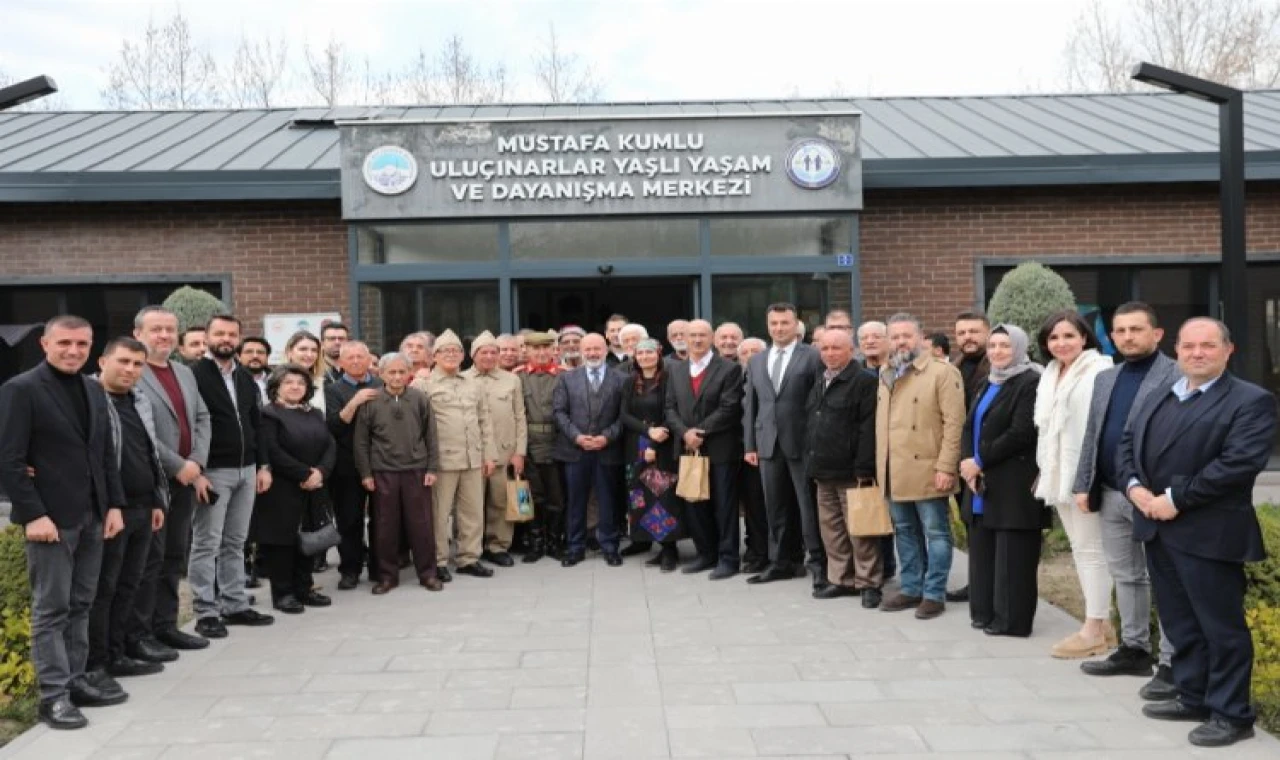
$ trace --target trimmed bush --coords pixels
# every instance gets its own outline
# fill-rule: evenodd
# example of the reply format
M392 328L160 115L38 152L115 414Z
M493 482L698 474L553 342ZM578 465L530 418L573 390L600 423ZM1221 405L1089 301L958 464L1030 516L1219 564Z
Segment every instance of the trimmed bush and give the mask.
M30 591L26 567L24 530L18 526L9 526L0 532L0 701L22 699L32 695L36 684L34 668L30 661L31 632L30 627Z
M1076 308L1076 299L1068 283L1054 271L1036 262L1024 262L1005 275L995 290L988 308L988 315L992 324L1009 323L1022 328L1030 338L1030 353L1035 360L1044 361L1048 359L1039 355L1036 336L1045 320L1056 311Z
M184 286L171 293L162 305L178 317L180 332L191 328L204 326L212 316L227 312L228 308L222 301L205 291L188 286Z

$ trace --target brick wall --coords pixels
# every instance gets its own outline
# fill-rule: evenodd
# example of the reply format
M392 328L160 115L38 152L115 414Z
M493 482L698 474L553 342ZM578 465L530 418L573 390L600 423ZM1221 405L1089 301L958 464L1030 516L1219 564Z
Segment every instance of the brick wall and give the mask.
M100 274L174 275L231 275L235 312L245 318L247 331L259 331L263 314L338 310L346 317L349 313L347 227L342 221L338 200L317 202L64 204L0 205L0 278L28 275L85 277Z
M974 259L986 257L1030 257L1052 266L1054 256L1217 254L1220 248L1217 189L1211 185L1128 187L1029 188L1013 190L868 191L861 226L863 316L878 319L900 310L912 311L924 321L927 330L951 331L953 315L972 306L975 298ZM1280 252L1280 187L1255 183L1248 185L1247 244L1250 252Z

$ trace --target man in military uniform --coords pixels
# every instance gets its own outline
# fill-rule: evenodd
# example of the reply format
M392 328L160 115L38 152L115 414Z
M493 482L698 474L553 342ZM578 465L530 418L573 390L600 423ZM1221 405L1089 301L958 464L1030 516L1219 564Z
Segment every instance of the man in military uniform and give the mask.
M517 476L524 473L527 448L525 403L521 381L517 376L499 367L500 353L499 341L487 329L472 341L470 350L475 366L463 373L477 382L483 391L493 431L493 444L497 457L497 466L485 481L484 560L501 567L511 567L514 563L510 555L514 525L506 519L508 467Z
M456 569L458 573L490 578L494 571L479 562L483 544L484 522L484 480L494 472L497 457L493 447L493 433L483 392L478 382L460 372L463 356L462 343L451 330L445 330L436 340L434 346L434 365L428 378L417 378L411 384L428 395L435 420L440 470L433 489L437 574L442 582L453 580L448 568L449 548L449 517L453 515L457 534Z
M563 548L565 529L565 503L558 463L552 457L558 433L554 420L553 396L559 373L564 371L553 357L554 337L548 333L535 332L526 336L525 343L530 361L516 370L522 383L527 425L527 452L531 462L526 471L535 502L535 517L529 529L529 549L522 560L527 563L536 562L547 554L557 558Z

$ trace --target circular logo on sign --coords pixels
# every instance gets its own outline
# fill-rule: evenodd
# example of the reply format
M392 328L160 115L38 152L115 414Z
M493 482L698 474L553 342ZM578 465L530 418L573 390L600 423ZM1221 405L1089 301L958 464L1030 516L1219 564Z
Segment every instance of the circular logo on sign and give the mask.
M840 156L830 144L821 139L805 139L795 144L789 153L786 164L788 177L798 186L809 189L819 189L830 185L838 178L840 171Z
M363 164L363 177L367 185L376 192L386 195L396 195L406 192L416 181L418 170L417 162L409 152L397 146L382 146L372 150L367 156Z

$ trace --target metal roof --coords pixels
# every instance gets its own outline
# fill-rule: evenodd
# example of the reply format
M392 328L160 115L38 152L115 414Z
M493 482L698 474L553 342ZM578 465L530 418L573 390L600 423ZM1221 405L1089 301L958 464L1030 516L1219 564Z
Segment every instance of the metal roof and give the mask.
M1217 179L1217 107L1186 96L1157 92L1140 94L782 100L579 104L526 104L128 112L0 112L0 201L339 198L337 121L452 120L725 116L857 111L863 115L864 184L868 188L897 188L1211 181ZM1244 103L1248 178L1280 180L1280 92L1248 92Z

